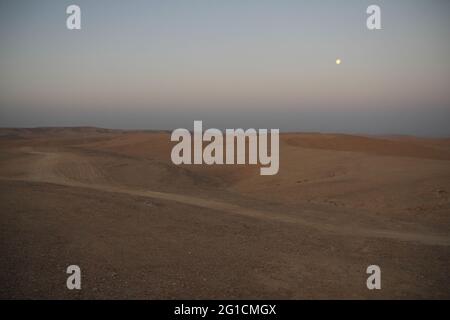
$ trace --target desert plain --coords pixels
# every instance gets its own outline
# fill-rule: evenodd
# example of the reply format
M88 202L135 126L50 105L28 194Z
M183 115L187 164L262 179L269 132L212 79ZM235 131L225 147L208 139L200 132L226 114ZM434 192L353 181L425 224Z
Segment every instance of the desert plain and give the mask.
M260 176L258 166L240 165L174 165L170 158L171 149L170 132L113 130L87 127L65 128L0 129L0 298L5 299L393 299L408 298L413 299L450 298L450 139L401 136L374 136L308 133L283 133L280 137L280 170L276 176ZM82 290L67 290L66 267L75 264L82 269ZM368 290L366 268L370 265L380 265L382 290Z

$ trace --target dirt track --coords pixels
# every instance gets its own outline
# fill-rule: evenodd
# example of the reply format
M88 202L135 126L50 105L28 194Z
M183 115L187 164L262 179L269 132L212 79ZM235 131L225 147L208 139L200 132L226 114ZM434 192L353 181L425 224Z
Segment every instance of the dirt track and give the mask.
M39 182L54 183L67 186L92 189L100 191L125 194L179 202L180 203L199 207L209 209L221 211L231 214L236 214L263 219L274 220L287 223L300 224L324 232L341 235L348 235L365 237L384 238L401 241L416 242L428 245L450 246L450 236L441 236L413 233L408 233L399 231L356 228L349 228L344 225L334 225L311 221L306 220L299 217L286 215L278 213L265 212L242 207L238 205L197 197L168 193L146 190L137 190L129 189L118 186L113 186L98 184L96 182L102 175L100 171L87 161L82 158L72 154L53 152L45 152L33 151L29 153L40 156L35 162L35 166L29 174L29 179L24 180ZM66 162L69 158L72 163L70 169L77 172L77 175L87 180L92 181L92 183L82 183L75 181L60 173L58 173L57 166L64 167L70 167Z

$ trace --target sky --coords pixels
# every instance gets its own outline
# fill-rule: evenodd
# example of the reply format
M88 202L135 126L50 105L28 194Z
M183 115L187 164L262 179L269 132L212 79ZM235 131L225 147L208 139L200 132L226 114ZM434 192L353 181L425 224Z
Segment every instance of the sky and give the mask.
M278 128L282 131L360 133L369 134L407 134L423 136L450 136L450 0L348 0L344 1L258 0L129 0L72 0L8 1L0 0L0 127L73 126L93 126L128 129L157 129L192 128L194 120L203 120L204 128ZM74 3L81 8L81 30L67 30L66 25L66 7ZM381 7L382 30L368 30L366 26L367 8L371 3ZM339 66L335 62L337 58L343 60Z

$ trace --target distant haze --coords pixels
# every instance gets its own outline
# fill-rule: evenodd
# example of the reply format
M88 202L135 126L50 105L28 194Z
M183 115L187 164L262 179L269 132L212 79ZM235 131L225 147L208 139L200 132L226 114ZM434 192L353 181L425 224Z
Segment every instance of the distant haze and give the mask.
M429 136L450 136L450 1L444 0L339 0L331 1L243 0L115 1L111 0L42 1L0 1L0 127L65 126L98 126L111 128L150 129L192 128L193 120L203 120L205 127L231 128L244 127L279 128L283 131L308 131L383 134L409 134ZM66 30L66 7L71 4L80 5L82 12L82 31ZM382 30L370 31L366 28L366 8L372 3L382 8ZM338 58L343 62L336 66Z

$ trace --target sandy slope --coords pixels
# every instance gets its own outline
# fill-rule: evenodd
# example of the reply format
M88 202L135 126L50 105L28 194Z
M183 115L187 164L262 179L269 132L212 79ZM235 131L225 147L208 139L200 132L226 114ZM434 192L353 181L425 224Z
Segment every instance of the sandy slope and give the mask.
M341 135L289 134L282 136L280 174L273 177L259 177L257 168L245 166L173 166L169 160L171 147L167 133L109 131L77 128L34 132L17 130L9 131L0 138L0 171L2 190L2 252L7 258L0 265L6 287L0 291L2 297L136 297L221 298L398 297L449 297L450 291L442 282L450 270L450 196L449 140L400 137L373 138ZM54 271L63 265L69 251L91 271L86 289L75 295L57 286L65 276ZM365 268L370 264L379 264L386 273L383 291L375 293L365 289ZM117 248L134 251L135 255L126 261L112 253ZM87 227L91 231L81 230L77 209L91 222ZM55 283L39 280L35 274L41 272ZM147 286L137 279L159 283L156 287ZM55 244L48 229L61 237ZM116 221L117 207L126 218ZM151 262L146 256L147 250L153 251ZM169 250L175 250L178 254L167 256ZM162 234L161 223L170 237ZM191 252L199 252L193 261ZM33 283L39 283L40 288L34 289ZM177 285L170 284L175 276ZM150 203L151 213L147 218Z

